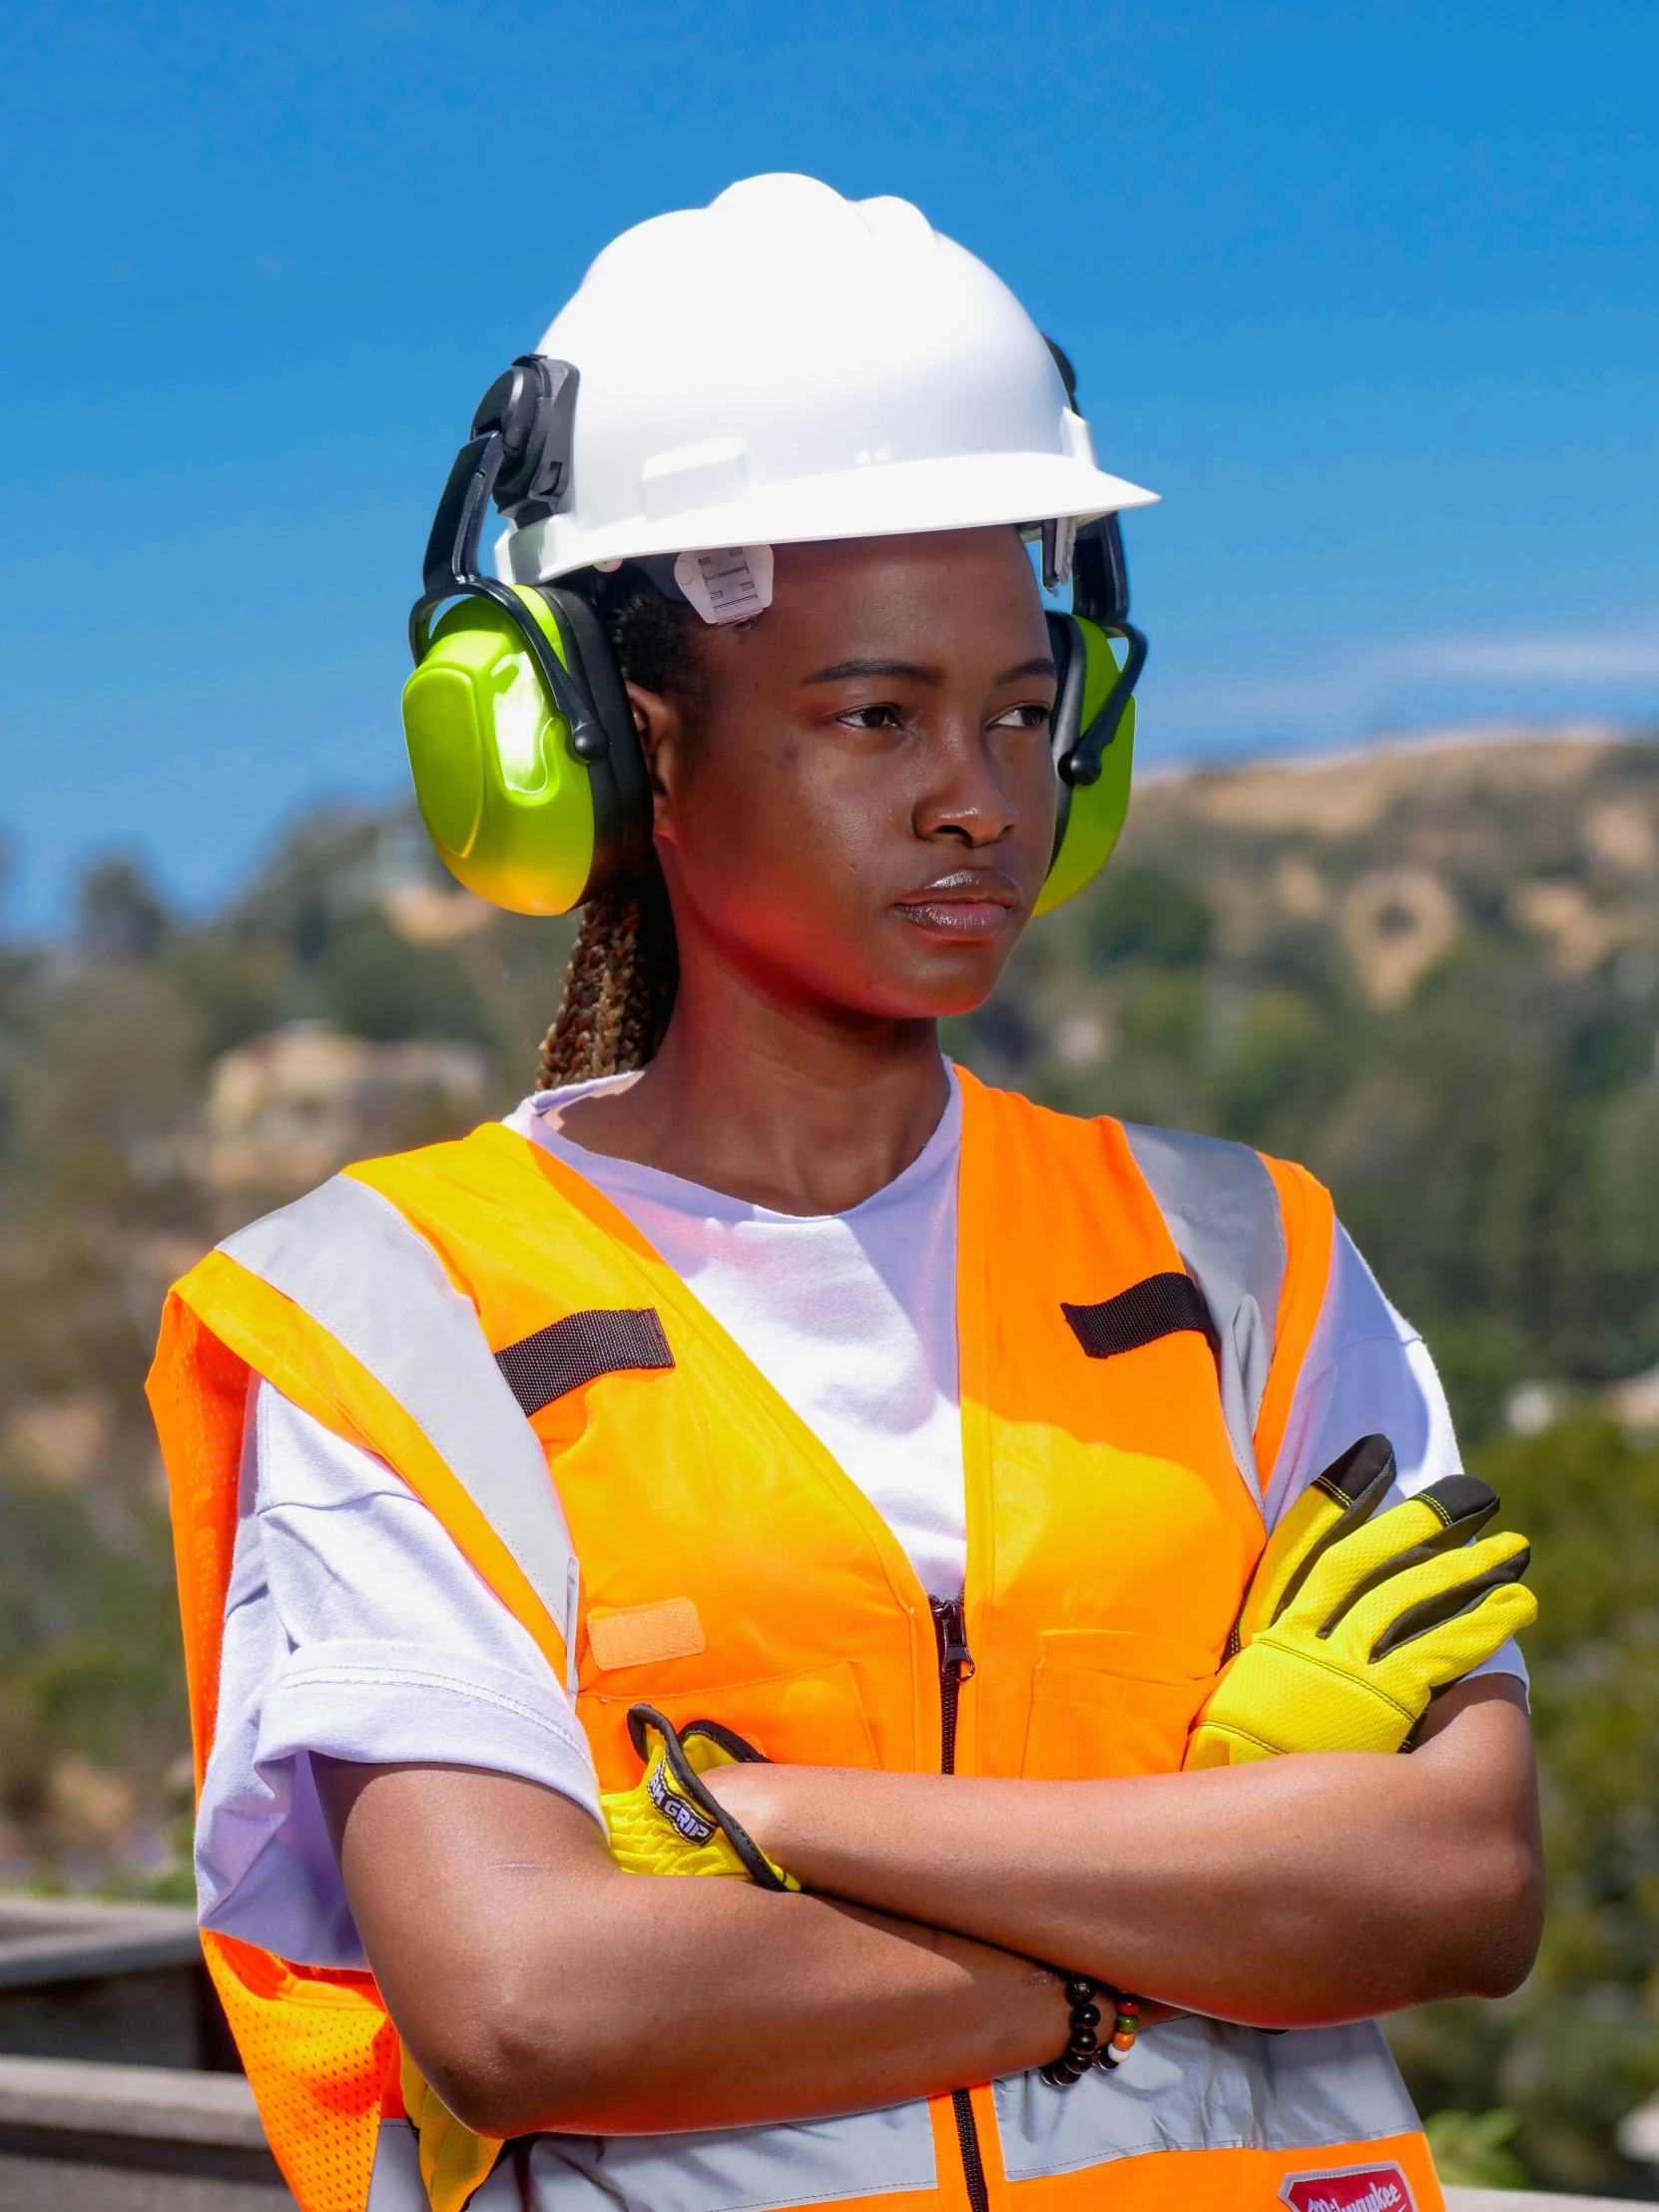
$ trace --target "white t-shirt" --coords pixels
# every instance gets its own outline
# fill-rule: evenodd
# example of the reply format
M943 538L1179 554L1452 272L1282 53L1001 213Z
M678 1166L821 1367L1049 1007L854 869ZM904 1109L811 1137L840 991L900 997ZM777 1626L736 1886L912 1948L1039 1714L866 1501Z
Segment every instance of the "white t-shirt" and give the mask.
M599 1816L591 1756L562 1688L534 1643L460 1555L429 1511L385 1463L345 1443L262 1382L250 1408L223 1659L219 1727L197 1822L197 1867L202 1924L304 1962L337 1967L364 1963L312 1786L310 1753L355 1761L470 1765L515 1774L560 1791ZM588 1085L526 1101L508 1123L574 1166L632 1220L884 1515L931 1597L957 1596L967 1555L955 1321L956 1184L961 1105L953 1080L949 1107L929 1143L899 1178L844 1215L778 1215L640 1165L584 1151L549 1127L550 1115ZM1339 1230L1326 1299L1298 1388L1267 1508L1269 1525L1356 1436L1380 1430L1392 1440L1402 1496L1460 1467L1442 1391L1422 1342L1390 1308L1349 1238ZM1509 1644L1480 1670L1525 1675L1517 1649Z

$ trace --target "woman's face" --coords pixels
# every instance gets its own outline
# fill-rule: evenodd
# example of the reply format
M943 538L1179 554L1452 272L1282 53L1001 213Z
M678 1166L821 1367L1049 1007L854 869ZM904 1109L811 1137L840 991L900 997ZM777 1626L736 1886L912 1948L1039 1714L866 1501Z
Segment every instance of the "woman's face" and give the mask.
M749 628L702 630L695 641L709 680L690 729L674 705L631 686L657 779L656 835L686 965L704 945L786 998L882 1018L921 1018L963 1012L987 997L1030 912L1050 859L1057 796L1048 743L1056 677L1035 576L1012 527L777 548L774 605Z

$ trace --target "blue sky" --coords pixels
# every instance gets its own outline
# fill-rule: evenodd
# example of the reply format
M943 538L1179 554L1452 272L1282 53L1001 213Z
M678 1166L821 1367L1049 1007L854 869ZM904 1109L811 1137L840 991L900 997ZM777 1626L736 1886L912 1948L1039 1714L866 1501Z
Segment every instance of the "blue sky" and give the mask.
M1277 750L1467 718L1659 718L1659 266L1654 119L1659 13L1649 5L1045 5L879 7L445 0L229 7L24 5L0 24L1 416L5 511L1 820L15 848L11 918L49 925L88 852L140 849L183 899L222 895L290 812L317 794L397 788L404 617L436 491L480 392L507 357L533 343L598 248L626 225L769 168L812 171L847 194L900 193L995 266L1074 355L1104 464L1165 494L1126 526L1139 616L1154 640L1140 722L1144 758Z

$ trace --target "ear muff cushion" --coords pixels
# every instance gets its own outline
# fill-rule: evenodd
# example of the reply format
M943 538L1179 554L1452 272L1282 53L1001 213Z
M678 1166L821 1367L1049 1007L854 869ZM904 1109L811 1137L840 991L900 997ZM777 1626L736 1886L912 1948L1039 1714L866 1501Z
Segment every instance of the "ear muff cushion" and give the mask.
M592 704L610 745L606 762L594 764L595 847L592 878L583 896L590 898L644 863L650 854L653 810L650 782L629 698L609 639L595 609L581 593L567 587L539 586L536 596L552 610L564 638L564 660Z
M403 715L417 802L433 842L452 873L476 894L512 911L542 915L564 914L587 894L595 856L594 799L587 767L571 753L569 726L551 707L545 684L512 616L489 600L470 596L448 611L435 628L428 651L403 690ZM567 667L567 650L552 612L531 590L516 593Z
M1131 785L1136 707L1130 700L1114 740L1103 752L1099 781L1070 789L1063 833L1032 912L1045 915L1083 889L1103 869L1117 842L1126 817ZM1076 730L1055 730L1055 758L1061 758L1099 712L1117 679L1119 666L1106 633L1093 622L1069 616L1069 650L1074 653L1080 644L1085 656Z

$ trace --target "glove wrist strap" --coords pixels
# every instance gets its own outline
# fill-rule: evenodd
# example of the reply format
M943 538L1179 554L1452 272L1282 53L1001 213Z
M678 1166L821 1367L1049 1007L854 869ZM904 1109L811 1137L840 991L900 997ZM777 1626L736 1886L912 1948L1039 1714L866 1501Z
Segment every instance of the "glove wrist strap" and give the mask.
M712 1721L692 1722L682 1734L666 1717L646 1704L632 1706L627 1721L637 1749L645 1756L648 1744L647 1728L657 1730L664 1743L664 1762L677 1792L697 1810L712 1831L724 1834L754 1885L762 1889L781 1893L790 1887L736 1818L719 1803L692 1766L683 1747L686 1739L702 1736L712 1740L737 1763L767 1763L764 1756L742 1738ZM658 1797L659 1809L669 1814Z

